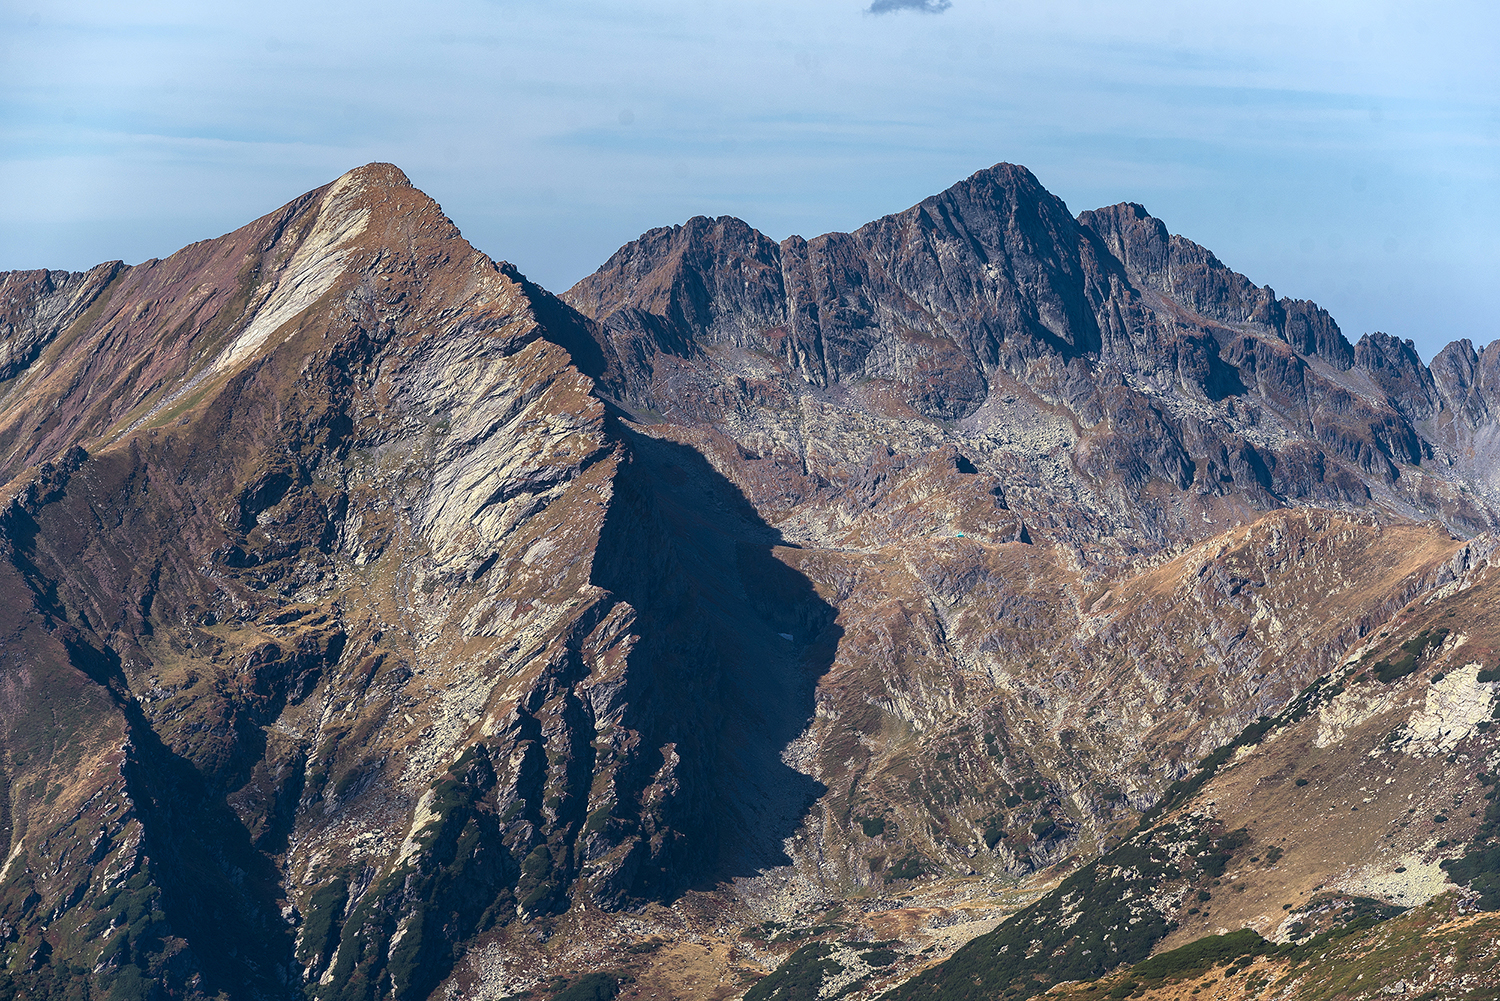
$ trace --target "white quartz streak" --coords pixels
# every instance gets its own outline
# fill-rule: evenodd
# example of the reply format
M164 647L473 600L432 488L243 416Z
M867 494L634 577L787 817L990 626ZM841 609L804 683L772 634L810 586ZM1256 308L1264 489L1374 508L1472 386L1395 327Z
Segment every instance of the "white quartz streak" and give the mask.
M266 343L273 334L327 292L342 271L347 252L339 248L363 233L368 223L370 209L353 205L363 188L355 172L349 172L334 181L322 198L314 226L277 279L251 321L215 362L212 370L219 372L231 369Z

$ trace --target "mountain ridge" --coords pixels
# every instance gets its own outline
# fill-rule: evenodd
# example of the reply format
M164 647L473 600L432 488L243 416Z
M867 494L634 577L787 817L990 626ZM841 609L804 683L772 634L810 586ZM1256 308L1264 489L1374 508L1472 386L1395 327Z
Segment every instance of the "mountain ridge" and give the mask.
M1350 345L1326 312L1305 301L1282 299L1243 278L1130 203L1072 216L1023 169L1001 164L897 214L848 233L774 243L730 217L649 232L562 296L603 327L601 339L611 358L601 384L606 394L648 410L702 406L705 416L723 409L722 394L739 386L737 406L749 406L765 385L795 397L799 382L823 391L854 392L853 383L878 383L899 399L862 394L867 404L930 419L984 423L979 408L997 378L1062 409L1081 437L1096 437L1102 462L1207 496L1221 480L1262 510L1279 504L1380 505L1409 517L1437 516L1454 529L1468 534L1493 525L1493 499L1475 504L1464 494L1471 483L1492 497L1489 425L1480 423L1497 351L1481 355L1456 343L1441 354L1441 387L1410 346L1381 334ZM780 357L785 372L767 373L744 357L701 357L714 345ZM1157 444L1142 452L1140 433L1111 436L1106 412L1129 413ZM964 206L992 207L996 221L966 228ZM967 262L954 280L942 277L950 257ZM1158 403L1163 395L1188 397L1170 414ZM1128 268L1108 247L1148 269ZM1022 260L1019 272L992 262ZM1072 359L1091 358L1080 375ZM1162 295L1175 287L1183 303Z
M650 231L559 298L478 251L396 167L372 163L222 237L134 267L5 274L1 333L14 374L0 386L5 573L10 591L3 732L9 853L0 881L5 984L41 995L159 983L186 997L417 998L459 990L515 995L582 967L675 996L733 996L803 939L901 929L888 975L910 975L956 914L998 919L1062 867L1103 854L1209 756L1432 601L1475 602L1492 550L1493 345L1448 347L1427 368L1406 343L1371 335L1350 346L1326 312L1255 286L1130 203L1073 216L1023 168L1002 164L856 232L774 242L728 217ZM1470 649L1492 642L1476 603ZM1453 682L1489 699L1479 668Z

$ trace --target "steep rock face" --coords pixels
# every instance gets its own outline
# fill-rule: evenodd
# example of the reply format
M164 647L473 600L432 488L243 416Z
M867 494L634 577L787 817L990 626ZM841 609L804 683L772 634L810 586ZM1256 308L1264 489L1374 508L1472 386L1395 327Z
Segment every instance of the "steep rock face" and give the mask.
M122 262L109 262L82 274L46 270L5 273L0 281L0 383L7 381L30 365L44 348L84 314L122 269Z
M1493 491L1500 479L1500 433L1497 429L1500 400L1496 391L1500 384L1500 342L1492 343L1479 352L1466 339L1450 344L1434 358L1430 371L1433 387L1441 402L1423 428L1439 446L1439 459L1460 471L1484 490Z
M1354 353L1330 315L1305 300L1277 299L1269 287L1258 287L1220 262L1210 251L1178 235L1169 235L1165 225L1136 203L1124 203L1079 214L1079 224L1097 233L1138 284L1152 289L1207 319L1230 324L1255 324L1278 335L1302 355L1321 357L1339 369L1348 369L1355 361Z
M1025 168L1002 165L896 216L887 217L850 234L830 234L807 241L793 236L778 247L737 219L696 219L675 230L656 230L623 249L565 296L582 313L604 322L615 358L637 358L651 349L682 354L686 344L727 344L770 351L813 386L859 379L888 380L902 387L906 402L922 414L951 419L971 414L985 397L984 368L999 364L1002 354L1024 360L1048 345L1067 354L1096 348L1100 336L1088 300L1109 295L1085 263L1074 220ZM629 394L639 399L652 367L627 367L619 374ZM646 316L661 317L670 333L654 332Z
M1470 340L1465 339L1448 344L1433 360L1431 373L1435 389L1448 404L1458 420L1472 430L1486 423L1494 402L1495 371L1500 354L1492 352L1487 347L1484 353L1476 352Z

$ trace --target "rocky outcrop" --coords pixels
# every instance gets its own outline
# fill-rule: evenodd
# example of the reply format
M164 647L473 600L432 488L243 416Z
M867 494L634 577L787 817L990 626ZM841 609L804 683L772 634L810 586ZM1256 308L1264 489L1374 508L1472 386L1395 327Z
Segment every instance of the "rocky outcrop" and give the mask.
M1384 333L1365 334L1355 346L1355 364L1366 372L1402 415L1413 421L1418 421L1431 417L1440 405L1432 374L1417 355L1412 340L1403 341Z
M0 277L0 383L14 378L34 362L46 346L84 314L124 266L118 261L100 265L84 274L48 270L9 272Z

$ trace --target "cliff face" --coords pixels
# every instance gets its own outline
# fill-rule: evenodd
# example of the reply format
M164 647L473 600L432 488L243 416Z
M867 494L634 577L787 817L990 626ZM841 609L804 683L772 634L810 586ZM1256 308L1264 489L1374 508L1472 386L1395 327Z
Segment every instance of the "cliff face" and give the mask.
M727 217L648 232L559 299L477 251L395 167L372 163L232 233L142 265L3 275L0 402L5 662L0 731L9 855L0 874L0 932L7 983L40 996L162 987L176 996L370 998L531 989L559 970L625 970L678 996L697 996L660 934L733 943L744 921L794 921L840 901L916 891L927 877L1013 881L1104 849L1196 761L1290 699L1410 602L1437 593L1484 560L1494 520L1495 352L1459 342L1425 368L1407 343L1376 334L1351 347L1326 312L1257 287L1131 204L1073 216L1024 169L1003 164L853 233L774 242ZM766 956L724 949L708 965L751 972Z

